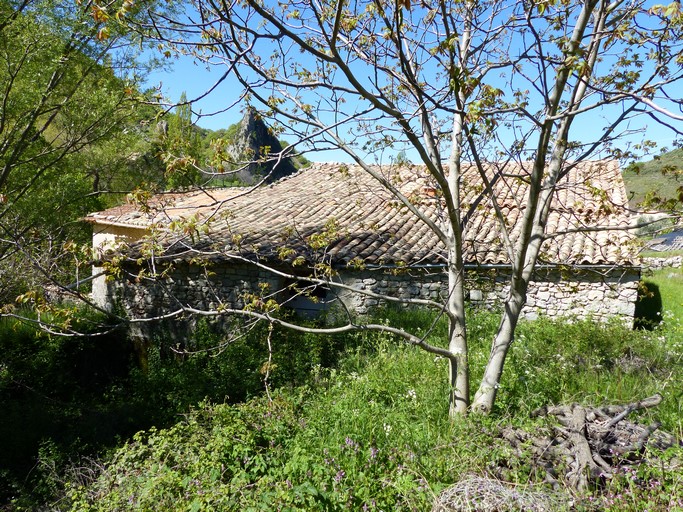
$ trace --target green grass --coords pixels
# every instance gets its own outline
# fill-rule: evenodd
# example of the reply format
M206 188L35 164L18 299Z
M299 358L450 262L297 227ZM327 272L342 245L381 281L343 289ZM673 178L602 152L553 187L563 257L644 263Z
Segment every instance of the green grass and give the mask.
M195 353L191 356L177 354L175 344L168 337L152 340L144 353L146 357L118 332L90 338L49 336L30 325L13 319L0 318L0 408L2 415L0 426L0 511L12 497L19 497L16 502L32 510L42 497L51 495L57 486L52 480L70 461L101 455L138 431L154 426L161 428L171 426L194 405L209 397L217 401L231 403L242 402L264 393L264 363L268 361L267 326L262 325L229 342L224 333L216 331L203 321L185 348ZM273 350L268 380L270 388L285 387L292 388L308 382L313 365L323 369L335 365L341 352L363 341L352 336L327 338L310 335L289 336L289 331L275 329L271 336ZM86 311L71 311L72 326L86 331L101 324L102 318ZM230 332L234 335L241 327L235 323ZM23 311L30 318L31 311Z
M677 190L683 183L683 179L680 174L683 169L683 148L665 153L649 161L630 165L623 172L624 181L629 194L631 207L636 207L645 200L648 193L654 193L663 198L677 198Z
M679 334L683 328L683 269L679 268L666 268L654 272L650 275L644 276L644 279L657 285L662 296L663 314L664 322L668 324L667 328L675 329Z
M659 251L642 251L640 254L641 257L648 258L669 258L679 256L683 256L683 250L674 250L668 251L663 252Z
M504 373L495 410L491 416L447 420L447 361L407 346L384 334L362 333L329 338L274 332L270 387L272 399L256 395L264 389L262 365L267 355L264 343L265 329L228 347L223 358L202 350L222 340L205 324L187 346L199 353L192 357L163 359L163 343L150 359L148 373L134 372L129 381L116 380L106 400L93 394L91 403L105 413L108 403L131 415L130 405L141 406L156 425L100 461L65 467L67 453L49 442L41 447L41 461L31 474L43 473L43 495L61 490L62 499L51 507L60 510L385 510L429 510L435 494L467 475L495 475L520 485L539 482L524 456L513 455L499 434L504 427L534 429L539 421L530 419L530 412L541 405L578 402L586 404L627 403L659 392L665 398L659 407L641 414L643 424L662 423L662 429L683 438L683 271L666 268L645 278L661 295L661 322L653 331L633 331L618 325L601 325L589 321L559 322L546 319L520 323ZM616 478L593 498L602 510L683 510L683 471L656 466L638 470L645 487L628 478ZM44 389L67 387L67 380L54 362L65 358L60 340L33 339L30 332L10 325L4 343L6 361L25 365L0 374L7 407L16 376ZM498 321L495 313L469 311L469 327L473 386L480 377ZM390 323L424 335L433 343L443 343L448 327L423 311L380 311L374 321ZM28 509L45 508L45 503L26 495L16 503ZM16 438L8 420L5 438ZM205 396L217 396L217 403L202 401ZM236 398L245 400L238 404L220 403ZM31 375L44 377L39 383L28 380ZM667 456L683 458L681 449ZM134 384L132 395L122 387ZM189 413L187 404L200 402ZM77 413L84 416L82 401Z

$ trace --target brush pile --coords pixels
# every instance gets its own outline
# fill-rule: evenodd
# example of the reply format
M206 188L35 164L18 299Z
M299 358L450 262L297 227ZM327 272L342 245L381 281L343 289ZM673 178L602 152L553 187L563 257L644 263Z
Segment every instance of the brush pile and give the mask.
M533 412L532 416L548 418L548 424L532 433L519 429L509 428L502 431L501 436L512 449L513 456L521 460L531 460L532 469L554 488L554 493L530 488L526 490L507 484L496 478L469 477L447 489L437 498L432 511L437 512L492 510L556 510L562 500L565 506L571 501L567 492L580 495L585 491L598 488L607 480L630 468L653 461L652 449L663 450L678 444L678 440L672 435L659 431L659 423L642 425L628 419L633 412L657 406L663 400L659 394L630 404L595 407L576 404L544 407ZM504 503L498 503L503 496L507 497Z

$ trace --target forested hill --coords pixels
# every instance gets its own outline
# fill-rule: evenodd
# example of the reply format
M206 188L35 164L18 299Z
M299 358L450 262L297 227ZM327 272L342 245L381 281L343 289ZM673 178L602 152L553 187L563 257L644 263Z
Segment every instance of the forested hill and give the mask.
M231 170L241 167L245 158L230 149L240 132L239 124L216 133L196 127L190 102L183 102L170 113L154 107L154 91L145 91L140 70L147 66L134 58L142 43L129 33L102 32L91 24L93 14L89 6L72 3L69 9L51 0L35 0L17 3L0 0L0 85L0 233L0 306L14 303L17 296L31 289L41 289L52 280L69 286L90 270L77 268L90 258L85 254L73 254L74 248L88 248L91 236L90 229L78 220L87 214L125 201L128 193L137 189L147 193L198 186L239 184ZM258 141L246 136L260 158L260 146L274 147L278 140ZM293 169L301 165L300 159L290 163ZM264 124L260 132L269 133ZM256 168L262 175L268 170Z
M678 199L678 207L680 208L682 197L681 191L683 186L683 148L679 148L656 157L648 161L632 164L625 169L623 173L624 180L629 194L631 206L637 207L644 202L649 208L656 209L662 206L659 201L666 201L673 198Z

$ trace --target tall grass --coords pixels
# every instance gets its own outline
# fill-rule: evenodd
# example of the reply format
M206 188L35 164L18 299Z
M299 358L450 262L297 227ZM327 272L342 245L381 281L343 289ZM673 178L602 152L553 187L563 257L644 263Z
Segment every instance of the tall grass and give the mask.
M651 275L645 276L646 280L652 282L658 286L662 297L663 314L663 318L667 326L667 330L680 330L683 325L683 268L666 268L653 272Z
M95 453L106 443L112 444L120 435L132 434L125 409L118 404L112 407L106 396L112 384L126 375L129 368L129 356L126 342L118 332L105 336L66 337L50 336L28 323L5 317L0 320L0 441L0 503L29 489L36 495L52 492L51 486L40 478L36 463L40 453L50 454L54 462L67 463L70 454L81 452ZM81 311L75 320L76 328L85 328L100 325L101 317L89 312ZM31 311L20 311L24 317L31 318Z
M6 492L29 491L17 504L30 509L39 505L38 492L46 496L66 484L69 497L52 507L77 510L364 510L428 510L435 494L467 474L496 474L522 485L536 480L525 461L516 459L497 434L506 426L534 429L529 413L540 405L574 402L588 403L627 402L659 392L665 397L659 408L643 413L643 423L661 422L664 429L683 438L683 326L683 285L680 270L665 270L648 277L662 292L663 320L653 331L632 331L620 325L602 325L587 321L559 322L546 319L520 323L503 377L493 416L447 420L447 361L402 344L386 334L358 333L329 338L274 331L268 384L273 401L263 396L267 330L253 330L248 337L226 344L221 355L207 349L226 340L206 324L186 346L195 355L177 355L161 340L150 350L147 372L130 367L132 352L115 360L102 340L66 340L38 336L24 325L0 324L3 359L0 369L0 396L5 414L3 438L8 440L5 457L12 453L10 440L30 436L34 455L26 463L33 467L38 451L50 472L33 484L1 469ZM681 471L650 467L637 481L659 482L648 498L642 486L616 479L601 507L610 510L667 510L683 499ZM487 311L468 311L473 384L480 378L499 317ZM372 320L400 325L441 345L447 334L446 322L423 311L385 310ZM83 447L110 446L117 436L127 437L134 426L147 429L101 464L63 470L69 458L83 452ZM120 373L107 375L100 373L113 361L120 360ZM63 428L60 435L37 428L50 422ZM608 502L618 494L629 497L626 505ZM22 422L22 414L41 419L31 426ZM18 381L31 401L21 405ZM66 370L73 361L83 362L74 375ZM84 386L69 385L74 378ZM188 406L202 402L187 414ZM36 389L48 398L37 398Z
M683 405L679 382L683 381L683 342L680 329L670 322L653 331L632 331L618 325L543 320L521 324L506 367L496 410L490 418L472 417L450 422L447 417L446 361L402 344L385 335L369 335L362 343L349 346L336 367L314 366L307 385L275 391L271 402L263 396L235 406L203 404L174 428L139 434L133 443L119 451L96 481L72 488L70 499L73 510L123 510L146 509L183 510L429 510L435 494L468 474L504 476L520 485L536 481L525 460L516 458L497 434L506 426L534 429L529 413L540 404L574 402L588 403L627 402L659 391L665 398L659 409L645 413L642 422L662 421L663 428L682 437L681 410ZM638 474L638 485L628 478L617 479L598 501L600 510L670 510L683 503L683 474L655 465ZM471 315L472 364L477 366L486 359L497 317L481 311ZM446 325L423 313L385 311L376 321L399 321L428 335L434 343L444 338Z
M140 366L133 344L120 331L103 336L69 338L47 335L28 324L4 317L0 322L0 492L0 508L13 499L17 506L33 509L41 498L46 499L57 490L65 466L84 457L100 457L141 429L171 427L194 405L208 398L216 402L238 403L262 394L265 388L295 387L309 381L312 366L323 370L337 363L340 352L364 341L354 336L321 338L311 335L289 336L287 331L275 330L271 335L272 351L267 383L263 366L269 359L266 327L253 329L238 340L212 329L203 323L185 347L191 354L181 353L165 339L153 340L147 348L144 367ZM73 321L83 330L100 326L102 319L90 311L74 312Z

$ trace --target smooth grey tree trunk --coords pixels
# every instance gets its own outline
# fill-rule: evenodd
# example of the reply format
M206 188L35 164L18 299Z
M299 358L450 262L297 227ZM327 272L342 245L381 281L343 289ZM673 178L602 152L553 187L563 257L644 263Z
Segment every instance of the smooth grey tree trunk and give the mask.
M523 307L526 301L524 292L519 289L515 290L511 288L497 332L493 341L491 351L482 380L473 400L471 409L476 412L487 414L492 410L496 397L504 366L505 359L514 339L515 330Z
M449 324L449 351L451 355L449 362L449 383L450 387L449 406L449 417L466 414L469 406L469 371L464 296L464 276L462 267L458 269L452 267L449 271L449 294L448 302Z

